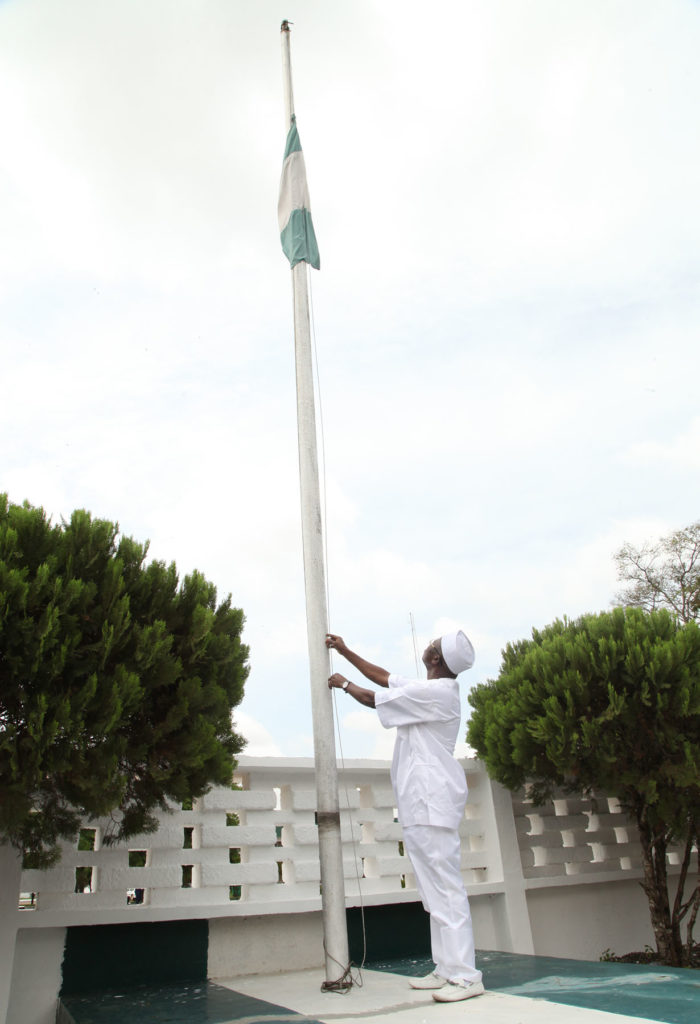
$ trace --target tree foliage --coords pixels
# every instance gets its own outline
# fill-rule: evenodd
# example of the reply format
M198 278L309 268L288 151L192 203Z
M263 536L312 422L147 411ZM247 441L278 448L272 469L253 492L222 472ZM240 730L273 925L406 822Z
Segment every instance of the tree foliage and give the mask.
M654 544L644 544L640 549L626 543L615 555L618 577L626 586L616 597L617 603L629 606L638 606L650 611L660 608L667 608L682 622L697 621L700 617L700 519L686 528L676 531Z
M248 651L240 639L244 621L243 611L231 607L230 597L217 606L215 587L196 571L180 582L175 565L146 560L148 546L118 535L118 526L76 510L67 524L53 525L41 509L9 504L5 495L0 496L0 835L24 852L28 863L42 867L58 857L57 839L75 837L81 818L112 815L113 829L106 841L156 829L155 809L201 795L212 784L229 784L237 753L245 744L231 724L231 709L242 699Z
M619 608L573 621L557 621L542 630L533 630L532 638L506 646L499 677L473 688L468 698L474 709L468 727L468 738L493 777L512 790L528 784L536 801L542 802L558 788L571 792L607 791L617 796L639 828L645 864L645 885L660 953L669 962L681 962L680 924L685 916L692 925L700 897L698 889L684 902L683 887L700 822L700 628L693 622L683 626L666 610L646 612L638 608ZM670 909L666 881L666 846L674 839L686 844L679 895Z

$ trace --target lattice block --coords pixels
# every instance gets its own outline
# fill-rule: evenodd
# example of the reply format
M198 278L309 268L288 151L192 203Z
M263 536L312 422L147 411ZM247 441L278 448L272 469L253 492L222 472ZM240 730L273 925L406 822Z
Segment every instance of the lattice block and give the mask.
M403 831L400 824L392 821L376 821L374 830L375 840L381 842L401 841L403 837Z
M293 866L294 876L297 883L320 881L320 864L318 860L298 860L294 859Z
M398 875L405 873L408 869L410 872L410 862L405 857L401 857L397 852L396 856L384 856L376 858L376 864L379 876Z
M635 859L641 863L642 854L641 845L637 842L630 842L611 845L602 845L597 848L599 858L605 861L610 861L614 863L624 857Z
M623 812L607 812L597 814L599 828L608 827L621 827L623 828L636 827L632 818Z
M516 834L520 837L528 835L532 830L533 826L529 817L517 817L515 820L515 824ZM461 835L461 828L460 833Z
M360 841L362 832L361 829L361 824L358 822L341 822L341 842L349 844Z
M555 877L564 876L566 873L564 864L548 864L546 865L523 867L523 874L525 878Z
M469 868L480 869L486 867L485 859L483 851L468 851L462 850L460 857L460 864L463 869Z
M570 873L581 874L592 874L604 872L608 872L611 870L611 866L609 862L593 861L587 863L569 864L568 867L572 869Z
M201 869L201 887L243 884L263 884L276 882L278 875L276 862L270 863L246 863L215 865L203 865Z
M339 807L342 814L349 809L355 810L361 806L360 793L354 785L344 789L342 781L339 787Z
M148 893L149 905L171 907L178 906L186 907L215 906L223 902L222 897L226 891L223 886L216 888L203 888L194 886L189 888L152 890Z
M318 845L318 827L314 824L296 825L292 827L293 845L308 846Z
M203 824L201 835L201 847L208 847L224 846L233 847L274 845L276 838L276 834L274 826L270 824L251 826L246 825L232 826Z
M535 866L536 859L534 849L530 847L521 849L520 853L521 863L523 870Z
M162 869L174 866L179 866L184 863L189 864L198 862L199 850L183 849L180 845L177 849L164 849L156 848L151 850L149 855L148 866L149 869Z
M578 846L584 846L594 841L594 834L584 829L578 829L564 832L563 835L565 842L565 847Z
M567 815L581 814L592 811L592 802L590 798L586 797L581 797L569 796L565 798L566 804L566 811Z
M546 850L546 860L547 864L578 863L590 862L593 858L593 854L589 845L585 847L573 847L557 849L550 848Z
M54 910L74 910L81 911L94 910L123 909L127 904L126 886L122 891L100 891L89 893L52 893L42 890L37 900L37 909L41 911Z
M124 890L132 888L171 887L177 887L181 885L182 875L182 863L193 863L189 861L183 861L175 865L156 868L147 867L143 868L108 869L99 866L98 885L100 890Z
M397 824L392 813L389 809L381 808L382 809L362 808L361 816L360 820L364 823L369 823L374 824L376 828L386 825Z
M557 831L552 831L529 836L522 836L518 839L522 848L530 848L534 847L551 848L563 847L563 838L561 832Z
M617 835L614 828L597 828L586 833L588 841L597 843L613 845L617 843Z
M240 809L249 810L274 810L277 802L277 796L273 789L237 790L216 789L211 791L206 797L206 810L236 811Z
M405 864L410 863L405 845L403 848L404 852L401 855L398 844L399 843L391 842L371 845L362 845L360 848L363 856L374 856L380 858L390 858L397 857Z
M566 831L579 829L585 831L588 826L589 820L588 816L581 814L566 814L568 815L546 816L542 818L545 831Z
M315 789L293 789L291 795L291 806L294 811L315 811L317 808L317 794Z
M151 848L155 846L165 847L182 845L184 825L195 824L198 819L191 819L189 822L180 815L175 818L168 814L161 819L162 824L155 833L145 833L136 835L124 840L120 840L117 844L103 847L99 852L101 854L121 849L141 850Z
M513 800L513 807L514 813L516 817L536 814L543 817L556 817L556 808L551 802L536 806L532 802Z
M75 868L59 866L45 871L29 870L23 872L21 878L21 890L27 892L57 893L61 892L72 895L75 883Z

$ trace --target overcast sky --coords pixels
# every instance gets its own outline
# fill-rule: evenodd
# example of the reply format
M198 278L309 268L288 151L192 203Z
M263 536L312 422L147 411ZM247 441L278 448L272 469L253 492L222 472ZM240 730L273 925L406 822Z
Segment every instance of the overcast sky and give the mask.
M700 311L700 3L683 0L503 0L419 3L367 0L346 4L292 0L0 0L0 349L0 491L45 507L57 520L79 506L113 520L184 574L197 567L246 613L252 670L237 720L253 754L312 754L297 467L291 276L279 244L276 207L285 136L279 26L291 19L295 100L322 266L311 274L324 434L331 624L353 647L392 671L416 673L409 618L413 614L420 645L448 628L465 627L478 651L475 667L461 678L466 717L468 686L497 674L502 646L557 618L608 608L617 588L612 554L626 541L641 543L700 517L699 315ZM388 757L392 741L369 711L337 694L343 755Z

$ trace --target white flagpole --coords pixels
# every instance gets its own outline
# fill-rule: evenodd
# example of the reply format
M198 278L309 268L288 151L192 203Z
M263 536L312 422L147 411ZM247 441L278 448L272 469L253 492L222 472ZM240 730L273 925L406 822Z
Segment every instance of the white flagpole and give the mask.
M345 974L349 961L344 885L332 699L327 683L330 672L330 658L325 643L328 622L319 480L308 295L307 266L303 260L292 268L297 399L298 436L303 550L317 799L317 811L326 978L326 987L349 987L352 981ZM294 114L291 72L289 23L284 21L281 30L287 130Z

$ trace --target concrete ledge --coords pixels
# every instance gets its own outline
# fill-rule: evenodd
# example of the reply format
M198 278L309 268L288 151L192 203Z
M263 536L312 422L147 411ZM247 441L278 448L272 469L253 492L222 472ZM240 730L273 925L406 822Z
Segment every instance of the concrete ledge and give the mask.
M219 984L252 997L282 1005L315 1021L337 1024L357 1024L362 1021L373 1022L383 1019L399 1024L462 1024L467 1020L480 1024L607 1024L639 1024L638 1018L488 991L483 995L465 1002L437 1004L429 993L411 989L405 976L369 970L362 970L362 986L356 985L345 995L320 992L325 976L321 968L302 972L218 980Z

